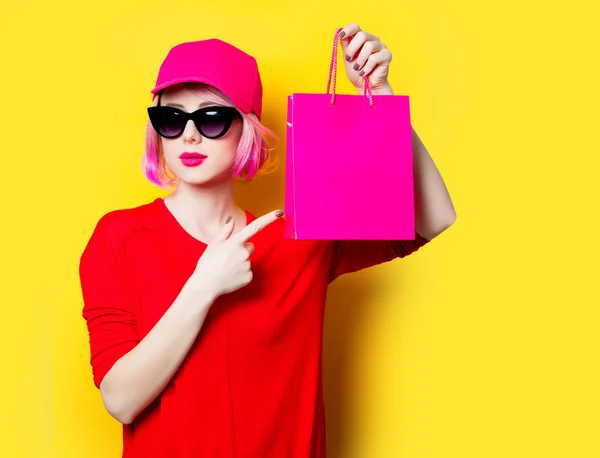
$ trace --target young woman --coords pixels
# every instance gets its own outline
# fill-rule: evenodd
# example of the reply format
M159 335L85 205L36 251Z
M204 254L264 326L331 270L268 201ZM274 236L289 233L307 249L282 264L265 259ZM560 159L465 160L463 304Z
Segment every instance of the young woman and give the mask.
M161 65L149 115L144 170L150 182L174 192L135 208L115 210L104 215L99 221L80 259L80 275L84 304L83 313L89 333L94 383L99 388L107 411L123 425L123 458L187 458L195 457L294 458L325 457L325 424L321 368L323 318L328 284L340 275L409 255L451 225L455 218L452 203L437 169L414 131L416 214L415 241L299 241L283 238L283 213L277 209L258 218L237 206L232 195L235 177L252 178L268 159L267 137L271 132L261 125L262 89L256 59L227 43L215 39L175 45ZM380 41L354 24L342 29L341 37L348 75L359 91L363 75L367 75L374 95L392 93L387 77L391 54Z

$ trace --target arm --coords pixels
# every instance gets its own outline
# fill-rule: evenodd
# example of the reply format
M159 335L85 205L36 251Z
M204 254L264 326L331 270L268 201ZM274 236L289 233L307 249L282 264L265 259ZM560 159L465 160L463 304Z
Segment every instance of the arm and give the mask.
M453 224L456 219L456 214L450 197L442 177L425 146L413 128L412 129L413 156L414 170L415 198L415 225L417 234L424 238L431 240L437 236ZM382 88L373 91L373 95L393 95L393 90L389 84Z
M339 241L334 243L330 281L342 274L389 261L397 257L404 257L420 248L453 224L456 216L452 203L443 180L427 150L413 128L412 132L415 196L415 240L403 241ZM392 59L391 51L381 41L378 37L365 32L356 24L351 24L339 30L343 52L346 56L345 67L348 78L360 94L364 90L364 79L368 78L373 95L394 95L388 80L389 66Z
M342 274L353 272L398 258L404 257L418 250L453 224L456 218L454 208L444 182L438 170L424 145L414 130L412 130L415 195L415 240L381 241L334 241L333 259L330 277L330 282ZM391 87L387 84L384 88L373 90L373 94L393 94Z
M414 240L385 241L379 240L350 240L334 241L333 248L332 264L329 277L330 282L342 275L387 262L397 258L402 258L411 254L430 241L416 234Z
M413 128L412 133L415 182L415 227L417 234L429 240L434 238L454 223L456 217L453 205L442 178L427 150ZM378 37L362 30L358 24L351 24L339 30L343 53L346 55L345 68L349 80L359 93L363 92L365 77L369 81L372 95L393 95L393 91L388 79L389 69L392 58L392 53Z
M204 320L213 300L209 292L197 291L186 285L168 310L146 336L130 351L118 360L105 376L100 384L100 390L104 404L108 412L121 423L128 424L159 395L171 379L183 361L202 327Z
M125 248L132 225L126 214L117 212L101 219L80 259L80 277L85 306L83 312L89 331L94 382L101 392L106 408L110 414L122 423L131 423L164 389L185 358L204 324L207 314L217 297L233 292L249 284L252 279L250 258L255 246L247 240L283 215L281 211L273 211L255 220L232 236L234 221L227 222L199 259L195 269L172 304L144 338L140 342L137 323L140 312L139 298L134 286L135 281Z
M125 248L129 223L128 219L116 213L100 220L80 259L79 272L84 302L83 313L88 328L94 383L100 390L105 407L112 416L122 423L128 424L159 395L183 361L203 325L205 317L215 297L196 282L187 281L171 306L149 333L140 341L138 330L139 300Z

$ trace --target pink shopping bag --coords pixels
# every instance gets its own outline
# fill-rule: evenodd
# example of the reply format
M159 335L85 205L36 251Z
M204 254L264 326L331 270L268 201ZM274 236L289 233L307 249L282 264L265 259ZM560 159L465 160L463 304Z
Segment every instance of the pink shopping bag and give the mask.
M390 95L372 95L366 75L364 95L341 95L335 93L339 28L335 36L327 90L327 94L295 93L288 97L288 115L286 144L285 223L285 237L303 240L413 240L415 236L412 137L408 96Z

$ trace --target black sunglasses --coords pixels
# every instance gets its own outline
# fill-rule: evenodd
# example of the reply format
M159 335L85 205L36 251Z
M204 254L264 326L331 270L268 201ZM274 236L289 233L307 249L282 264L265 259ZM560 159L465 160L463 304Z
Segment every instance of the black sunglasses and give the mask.
M166 106L154 106L147 109L150 120L153 127L158 134L165 138L171 139L179 137L184 131L188 121L191 119L202 136L211 139L215 139L224 136L231 126L234 119L241 117L236 108L224 106L211 106L202 108L190 113L184 111L174 107Z

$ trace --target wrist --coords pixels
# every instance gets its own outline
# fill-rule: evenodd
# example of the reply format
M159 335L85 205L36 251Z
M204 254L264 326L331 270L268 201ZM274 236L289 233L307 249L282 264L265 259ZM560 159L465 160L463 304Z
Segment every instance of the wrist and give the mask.
M386 83L385 85L379 87L373 88L371 88L371 91L372 95L393 95L394 93L392 88L390 84Z
M200 281L192 276L185 284L184 288L186 295L193 303L201 308L209 308L219 295L215 289L205 281Z

